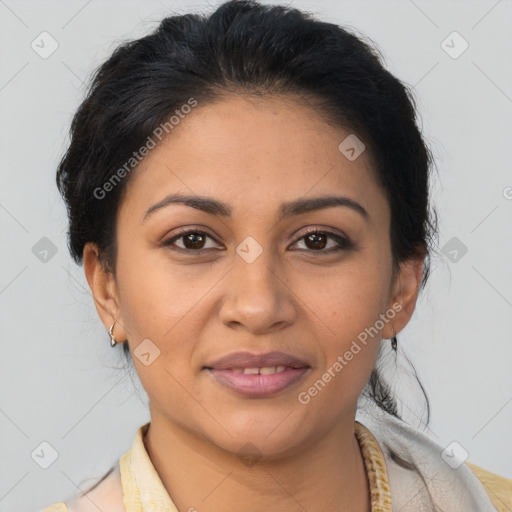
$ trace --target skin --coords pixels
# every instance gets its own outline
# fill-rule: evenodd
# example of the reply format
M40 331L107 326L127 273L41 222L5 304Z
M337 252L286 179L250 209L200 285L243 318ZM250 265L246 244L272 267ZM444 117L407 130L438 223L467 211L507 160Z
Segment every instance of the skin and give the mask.
M118 252L115 276L99 264L97 247L90 242L84 249L84 271L106 330L115 321L114 335L118 341L128 340L137 373L150 399L151 426L144 440L148 453L167 491L180 512L194 507L200 512L262 511L370 511L369 487L354 429L356 402L374 367L381 337L390 338L404 328L413 313L420 285L423 254L402 264L400 272L393 277L389 232L390 208L372 173L368 151L351 162L337 148L350 132L327 124L310 105L291 96L253 99L233 94L214 105L198 105L140 164L131 177L117 217ZM275 395L262 398L246 397L220 386L202 367L209 361L239 350L261 353L278 349L306 360L311 368L301 381ZM396 303L403 307L307 405L297 399L347 350L358 336ZM278 208L285 201L336 194L350 197L367 209L368 220L351 208L335 206L278 220ZM204 195L231 205L232 217L218 217L188 206L174 204L153 212L143 221L144 211L171 193ZM207 233L208 237L190 246L207 249L199 255L180 237L174 244L188 254L162 245L162 241L172 238L181 226ZM328 249L339 246L334 238L307 243L305 228L316 228L348 237L355 246L328 253ZM251 264L237 254L236 248L250 235L264 250ZM133 352L147 338L159 348L161 354L146 367ZM247 441L256 446L262 458L250 467L236 456Z

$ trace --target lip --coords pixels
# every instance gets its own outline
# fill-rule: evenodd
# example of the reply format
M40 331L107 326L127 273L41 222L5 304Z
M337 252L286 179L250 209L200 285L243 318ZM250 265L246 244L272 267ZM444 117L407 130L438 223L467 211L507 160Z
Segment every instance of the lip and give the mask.
M255 368L281 366L289 367L297 369L311 366L306 362L293 355L277 351L269 352L261 354L254 354L245 352L236 352L222 357L212 362L205 365L203 369L224 370L229 370L235 368Z
M284 390L303 378L305 374L310 372L311 368L306 362L290 354L275 351L262 354L252 354L248 352L238 352L224 356L203 367L219 384L242 395L253 398L270 396ZM240 368L253 368L272 367L285 366L284 370L271 374L246 374L238 372Z
M291 386L303 378L304 375L310 371L310 367L296 368L286 367L284 371L272 374L251 374L237 373L236 371L228 369L224 370L212 369L206 369L219 384L242 395L253 398L259 398L264 397L278 393Z

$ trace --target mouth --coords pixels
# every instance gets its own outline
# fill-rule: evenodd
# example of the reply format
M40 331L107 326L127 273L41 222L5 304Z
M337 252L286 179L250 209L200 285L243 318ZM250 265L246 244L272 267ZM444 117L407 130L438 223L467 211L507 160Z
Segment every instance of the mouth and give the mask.
M276 373L280 373L288 369L294 369L307 368L300 366L295 367L289 366L280 365L278 366L257 367L249 368L227 368L223 369L215 368L204 367L204 369L211 370L230 371L247 375L257 375L255 374L264 375L271 375Z
M311 366L297 357L279 352L274 352L256 355L245 352L239 352L222 358L213 363L203 366L203 370L213 377L214 381L224 387L241 395L254 398L271 396L284 390L299 382L311 371Z

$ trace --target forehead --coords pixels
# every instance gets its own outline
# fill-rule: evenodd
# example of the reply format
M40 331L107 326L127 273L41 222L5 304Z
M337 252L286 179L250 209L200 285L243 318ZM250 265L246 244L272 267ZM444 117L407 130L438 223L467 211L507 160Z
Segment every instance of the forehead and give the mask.
M156 144L133 172L128 184L123 206L142 216L146 209L169 193L177 192L188 195L209 195L234 205L234 211L257 205L272 209L275 202L281 203L302 197L339 194L352 198L377 215L386 215L386 204L383 191L377 185L367 152L363 151L355 160L349 160L338 147L351 135L350 131L327 124L312 105L291 97L255 98L233 95L214 103L198 105L188 114L184 115L168 135Z

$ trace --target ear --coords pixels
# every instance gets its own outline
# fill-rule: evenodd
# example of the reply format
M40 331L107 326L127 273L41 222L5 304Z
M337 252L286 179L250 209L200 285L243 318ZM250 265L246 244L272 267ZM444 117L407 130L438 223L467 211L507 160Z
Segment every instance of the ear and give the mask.
M398 334L408 323L414 311L419 291L423 274L423 266L425 255L425 251L421 251L400 264L400 268L395 277L389 299L388 307L397 311L392 321L388 322L383 330L383 336L388 339L392 337L393 333Z
M98 313L107 331L115 321L113 333L116 339L120 342L127 340L127 333L124 327L119 304L119 295L116 282L113 273L105 269L103 264L99 258L99 251L95 243L89 242L84 246L83 257L85 275L92 293Z

